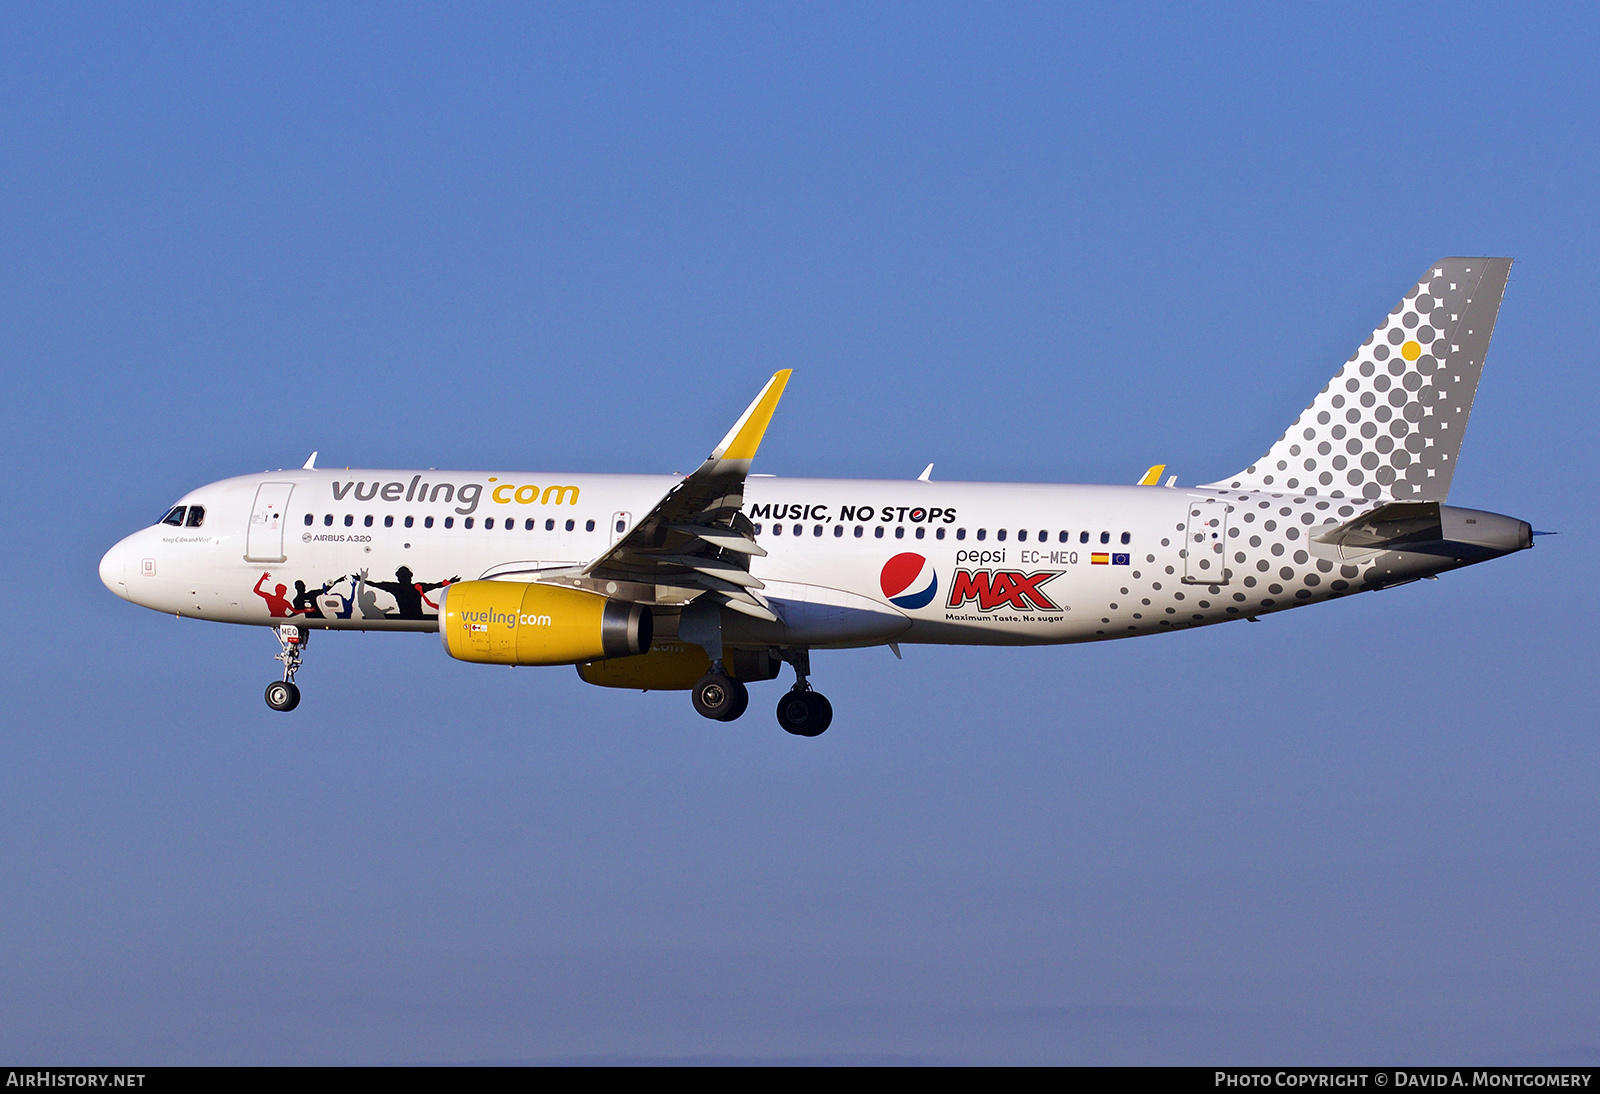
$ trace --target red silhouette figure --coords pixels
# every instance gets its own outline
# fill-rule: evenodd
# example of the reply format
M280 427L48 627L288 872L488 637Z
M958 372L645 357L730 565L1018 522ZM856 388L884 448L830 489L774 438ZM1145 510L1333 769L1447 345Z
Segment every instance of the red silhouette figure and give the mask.
M299 614L287 598L287 586L278 583L274 592L264 592L261 585L272 577L270 572L264 572L252 591L267 602L269 615L275 618L286 618Z

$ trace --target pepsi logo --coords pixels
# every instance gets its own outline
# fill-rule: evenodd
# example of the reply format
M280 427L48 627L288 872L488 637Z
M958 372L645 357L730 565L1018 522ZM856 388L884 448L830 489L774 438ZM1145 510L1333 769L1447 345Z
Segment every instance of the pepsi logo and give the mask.
M932 602L939 592L936 572L926 558L918 554L909 552L895 555L884 566L880 575L880 584L884 594L892 604L905 609L920 609Z

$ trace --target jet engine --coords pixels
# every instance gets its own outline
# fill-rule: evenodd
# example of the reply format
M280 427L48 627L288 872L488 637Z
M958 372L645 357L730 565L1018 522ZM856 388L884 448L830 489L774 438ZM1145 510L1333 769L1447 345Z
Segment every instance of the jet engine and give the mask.
M654 624L649 606L613 600L594 592L545 584L492 581L464 581L446 587L439 601L440 635L446 650L452 657L469 662L526 666L567 664L637 654L650 648Z
M585 682L604 687L647 690L689 690L712 669L710 659L700 645L668 640L657 643L645 654L579 663L576 670ZM744 683L774 679L782 663L770 649L729 649L724 651L724 668L731 677Z

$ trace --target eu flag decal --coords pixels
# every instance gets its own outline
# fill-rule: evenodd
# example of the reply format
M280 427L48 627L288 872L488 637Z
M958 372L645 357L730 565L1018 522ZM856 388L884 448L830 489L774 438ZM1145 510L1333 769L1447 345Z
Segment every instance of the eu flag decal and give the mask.
M1125 566L1130 565L1130 555L1126 553L1118 553L1113 555L1111 560L1113 565Z

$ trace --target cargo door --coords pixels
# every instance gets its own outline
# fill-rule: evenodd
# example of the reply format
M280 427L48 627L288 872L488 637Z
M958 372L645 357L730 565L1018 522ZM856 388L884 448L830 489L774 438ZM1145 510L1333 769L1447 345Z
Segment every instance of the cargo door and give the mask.
M258 488L250 519L247 537L246 561L276 563L285 561L284 544L284 527L286 522L287 504L294 485L289 483L262 483Z

